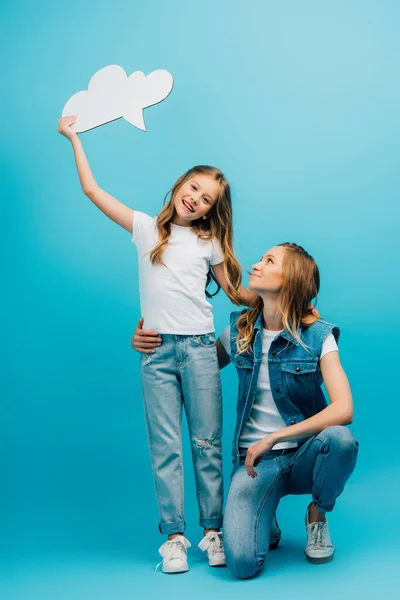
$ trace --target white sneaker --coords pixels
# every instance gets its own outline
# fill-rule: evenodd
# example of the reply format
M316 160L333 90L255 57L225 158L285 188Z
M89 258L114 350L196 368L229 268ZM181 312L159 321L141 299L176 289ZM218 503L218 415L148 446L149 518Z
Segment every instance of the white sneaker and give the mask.
M305 518L307 537L307 545L305 549L305 554L308 561L314 564L320 564L330 562L334 557L335 548L332 544L329 532L328 523L327 521L309 523L309 510L307 509Z
M162 563L162 571L167 574L188 572L189 568L187 560L187 550L191 545L189 541L182 535L180 535L166 542L159 548L159 552L164 559L157 565L156 570Z
M198 546L202 551L206 551L207 553L209 565L213 567L222 566L226 566L226 561L224 551L223 543L222 532L216 532L212 531L207 533L200 542Z

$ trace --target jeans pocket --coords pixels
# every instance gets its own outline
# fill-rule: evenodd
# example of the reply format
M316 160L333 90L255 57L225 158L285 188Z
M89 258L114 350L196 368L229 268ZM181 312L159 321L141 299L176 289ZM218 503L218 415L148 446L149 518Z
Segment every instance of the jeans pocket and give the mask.
M211 347L209 348L211 348L216 346L216 342L215 333L210 333L208 334L194 335L193 338L194 342L205 348Z

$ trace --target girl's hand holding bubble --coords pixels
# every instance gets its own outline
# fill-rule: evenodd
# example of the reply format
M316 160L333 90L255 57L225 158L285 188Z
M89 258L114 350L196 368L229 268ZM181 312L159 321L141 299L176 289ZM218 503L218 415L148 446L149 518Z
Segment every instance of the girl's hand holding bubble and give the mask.
M78 137L78 134L72 129L72 125L76 122L77 118L76 116L68 116L62 118L58 120L58 132L64 136L71 141L73 137Z

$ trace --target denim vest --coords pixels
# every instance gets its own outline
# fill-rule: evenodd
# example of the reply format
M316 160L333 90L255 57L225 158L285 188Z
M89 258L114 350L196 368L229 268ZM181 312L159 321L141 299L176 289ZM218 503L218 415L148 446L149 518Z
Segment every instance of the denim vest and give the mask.
M303 421L324 409L327 405L326 399L321 389L322 379L320 368L320 357L323 343L327 336L332 332L338 343L340 333L339 328L321 318L308 328L299 328L299 335L306 347L305 349L286 329L278 335L273 341L269 350L268 361L271 391L279 413L287 426ZM237 321L243 312L232 312L230 322L230 359L236 367L239 379L236 427L233 442L233 452L234 464L239 460L238 444L242 430L248 419L254 402L262 357L263 326L261 312L254 327L252 347L242 354L237 354L236 342L237 334ZM299 440L299 446L306 440Z

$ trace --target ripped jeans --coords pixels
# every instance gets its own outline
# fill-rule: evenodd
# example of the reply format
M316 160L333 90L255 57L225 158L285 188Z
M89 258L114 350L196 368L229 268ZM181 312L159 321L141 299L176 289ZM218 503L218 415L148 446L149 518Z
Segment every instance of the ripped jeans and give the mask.
M182 406L185 410L189 429L201 528L222 528L223 487L222 466L222 403L220 378L214 333L199 335L184 335L162 334L162 344L153 355L141 355L141 373L146 425L154 481L160 518L159 531L164 534L180 533L185 531L182 450Z

